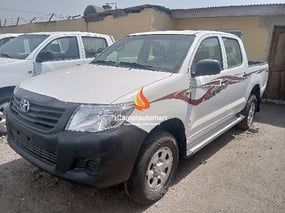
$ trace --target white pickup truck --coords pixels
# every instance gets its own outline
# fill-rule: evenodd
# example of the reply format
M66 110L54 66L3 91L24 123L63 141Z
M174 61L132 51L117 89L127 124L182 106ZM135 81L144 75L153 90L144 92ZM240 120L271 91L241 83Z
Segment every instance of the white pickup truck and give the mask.
M79 65L91 62L97 54L107 47L114 43L114 37L107 35L94 33L80 32L42 32L40 33L30 33L21 35L0 47L0 127L0 135L6 132L5 112L14 88L22 81L33 76L60 69Z
M269 66L263 62L248 62L245 50L241 40L232 34L210 31L162 31L134 34L123 38L107 49L90 64L39 76L24 82L15 89L7 114L8 142L12 148L30 162L52 174L71 181L103 187L125 182L126 191L134 201L143 204L150 204L160 199L166 192L175 173L179 159L189 157L236 124L247 130L252 124L255 112L260 110L261 97L266 87Z

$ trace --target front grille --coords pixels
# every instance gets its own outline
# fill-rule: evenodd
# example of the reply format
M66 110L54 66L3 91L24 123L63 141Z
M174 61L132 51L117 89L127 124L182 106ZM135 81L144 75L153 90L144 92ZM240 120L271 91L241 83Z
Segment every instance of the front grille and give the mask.
M11 103L11 108L12 112L14 112L19 120L30 126L44 131L48 131L56 127L61 117L65 111L65 109L41 105L32 101L29 102L30 106L30 107L28 112L23 112L20 107L21 99L15 96L13 96Z
M25 150L29 151L32 155L40 160L45 162L51 165L55 165L56 163L56 159L57 157L55 152L48 151L43 148L38 146L39 145L34 144L32 138L29 136L24 135L18 131L12 131L11 129L11 136L16 144L22 146Z

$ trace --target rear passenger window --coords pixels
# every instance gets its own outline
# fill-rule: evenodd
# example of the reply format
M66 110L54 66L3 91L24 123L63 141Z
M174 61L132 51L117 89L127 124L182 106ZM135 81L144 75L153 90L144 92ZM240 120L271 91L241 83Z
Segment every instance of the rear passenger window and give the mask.
M211 59L219 61L222 70L223 65L222 60L222 55L220 46L218 38L214 37L210 37L212 38L208 38L201 42L201 43L196 53L192 66L192 68L195 68L196 64L201 60L206 59Z
M91 58L95 57L98 53L102 52L107 46L107 43L105 39L103 38L94 37L90 37L84 36L82 39L85 51L86 57L87 58Z
M230 68L238 66L242 64L242 56L240 48L239 43L236 39L228 38L223 38L223 40L225 47L227 58L228 69L229 68Z

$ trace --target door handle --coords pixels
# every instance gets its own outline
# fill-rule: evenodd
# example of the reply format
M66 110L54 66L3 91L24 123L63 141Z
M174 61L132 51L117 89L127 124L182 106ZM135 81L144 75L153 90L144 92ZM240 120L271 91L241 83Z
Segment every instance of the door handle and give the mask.
M227 79L222 79L220 83L221 83L221 86L226 86L228 84L229 80Z
M249 74L248 74L245 72L244 71L243 78L246 79L249 77Z

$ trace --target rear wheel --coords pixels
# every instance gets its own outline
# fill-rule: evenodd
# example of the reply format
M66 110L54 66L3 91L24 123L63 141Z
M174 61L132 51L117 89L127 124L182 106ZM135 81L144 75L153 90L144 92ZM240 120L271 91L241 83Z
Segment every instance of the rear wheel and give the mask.
M239 123L238 126L243 129L246 130L253 127L253 121L255 116L257 103L257 99L255 95L253 93L248 100L247 104L243 111L242 110L242 115L245 116L244 120Z
M172 179L177 167L178 161L178 155L179 155L176 141L174 137L168 132L159 130L152 134L146 141L142 148L134 169L130 178L125 185L126 190L131 199L140 204L147 205L157 201L166 193L168 189Z

